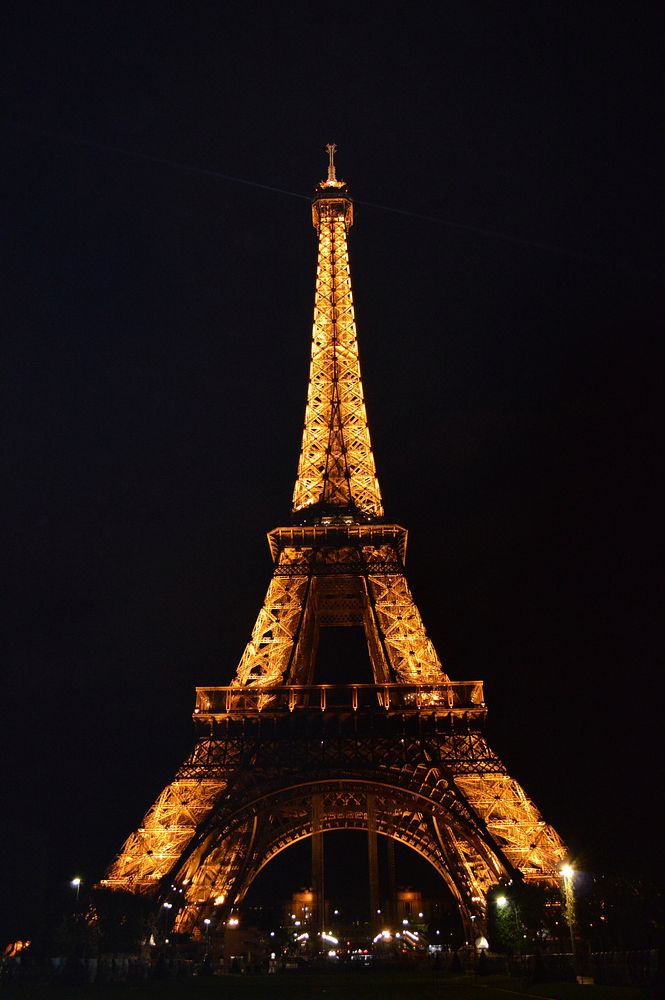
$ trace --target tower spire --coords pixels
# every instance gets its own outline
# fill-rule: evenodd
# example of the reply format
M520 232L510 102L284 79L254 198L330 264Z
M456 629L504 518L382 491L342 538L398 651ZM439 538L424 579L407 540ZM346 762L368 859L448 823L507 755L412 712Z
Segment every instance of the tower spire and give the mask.
M336 176L334 160L334 155L337 150L337 147L335 143L329 144L325 147L329 155L328 175L326 183L324 181L326 187L338 187L343 186L343 182L338 182Z
M353 222L353 207L345 182L337 180L334 159L337 146L330 142L326 147L329 159L327 180L319 182L312 206L312 221L318 233L318 257L309 384L301 451L292 507L294 520L303 522L327 519L365 522L383 517L381 496L371 445L360 371L347 241L347 232Z

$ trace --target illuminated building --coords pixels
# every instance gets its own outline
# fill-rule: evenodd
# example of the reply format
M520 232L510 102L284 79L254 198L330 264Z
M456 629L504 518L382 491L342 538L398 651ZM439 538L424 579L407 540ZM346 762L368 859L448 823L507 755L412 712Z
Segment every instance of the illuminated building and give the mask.
M345 183L337 180L331 145L327 179L319 184L311 208L318 239L318 261L307 407L290 524L270 531L268 540L275 567L256 624L230 686L197 689L194 719L198 736L192 751L112 864L102 885L147 894L172 903L176 931L189 931L207 918L220 925L241 902L255 877L276 854L304 837L312 837L312 927L321 929L323 918L323 835L328 830L351 829L367 831L370 868L370 914L379 912L377 835L393 838L418 852L435 867L452 893L467 930L484 925L487 890L502 879L520 878L554 887L567 854L561 840L491 748L484 736L486 713L481 680L453 681L444 669L415 604L405 574L407 529L385 520L370 440L360 372L347 243L354 208ZM320 629L363 627L373 684L316 684L316 663Z

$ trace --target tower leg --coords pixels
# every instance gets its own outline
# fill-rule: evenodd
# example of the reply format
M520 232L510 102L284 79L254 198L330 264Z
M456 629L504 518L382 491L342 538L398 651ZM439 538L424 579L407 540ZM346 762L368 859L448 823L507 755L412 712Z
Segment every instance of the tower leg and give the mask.
M313 907L314 911L312 917L311 931L317 950L320 945L319 935L324 929L325 912L324 891L324 855L322 825L321 821L322 805L322 798L319 793L312 796L312 875Z
M370 917L370 927L373 934L377 934L377 927L379 920L377 913L380 904L379 893L378 850L376 826L376 815L375 796L368 793L367 798L368 832L369 891Z

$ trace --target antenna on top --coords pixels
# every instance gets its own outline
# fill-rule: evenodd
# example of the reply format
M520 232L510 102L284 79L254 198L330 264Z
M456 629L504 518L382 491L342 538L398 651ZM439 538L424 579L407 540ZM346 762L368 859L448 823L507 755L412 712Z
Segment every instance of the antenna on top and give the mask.
M337 150L337 147L335 143L328 143L325 147L329 155L328 174L326 186L340 186L336 176L334 160L334 155Z

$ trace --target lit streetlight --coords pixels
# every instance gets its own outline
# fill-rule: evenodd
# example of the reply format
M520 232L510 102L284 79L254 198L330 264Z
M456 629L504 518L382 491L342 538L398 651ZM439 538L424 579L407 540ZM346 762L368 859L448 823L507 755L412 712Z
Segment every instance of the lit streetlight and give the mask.
M78 907L80 891L80 887L82 883L82 879L77 876L71 880L71 885L76 891L76 902Z
M495 900L497 908L501 911L507 911L507 907L511 909L514 917L516 936L516 946L518 955L521 955L521 938L522 932L518 915L518 909L514 900L510 900L504 895L500 895Z
M575 914L574 881L575 871L571 865L567 864L562 867L561 872L563 880L564 910L564 914L569 931L570 936L572 960L574 967L576 959L575 938Z

